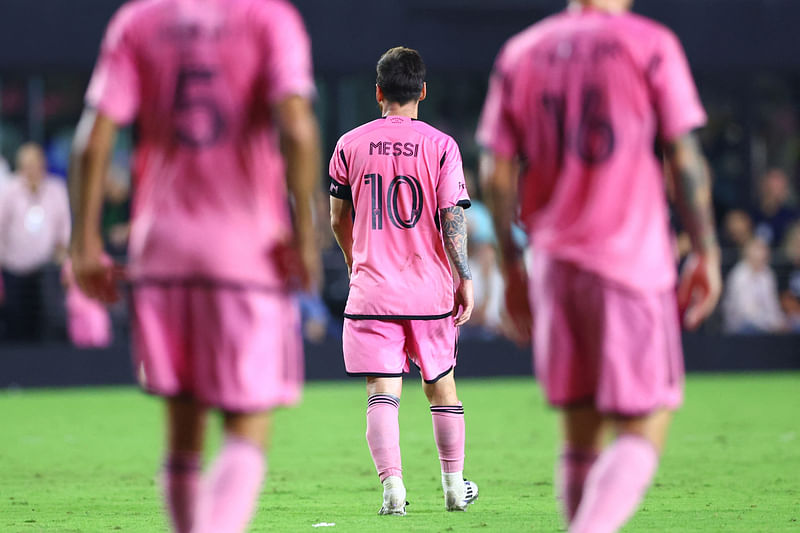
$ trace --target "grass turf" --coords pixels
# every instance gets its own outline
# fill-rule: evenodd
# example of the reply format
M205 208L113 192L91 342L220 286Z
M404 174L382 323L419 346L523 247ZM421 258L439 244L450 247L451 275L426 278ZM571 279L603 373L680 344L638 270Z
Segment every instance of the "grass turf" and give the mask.
M481 497L467 513L444 513L440 490L439 469L427 405L417 383L409 379L401 405L401 441L409 505L407 517L378 517L381 492L364 440L364 392L359 382L309 384L301 407L277 413L269 476L251 531L439 532L458 531L559 531L560 522L553 499L552 472L556 446L556 416L543 405L540 392L530 379L461 380L458 388L467 412L467 474L480 485ZM156 472L161 452L161 409L158 402L128 387L48 391L13 391L0 394L0 532L56 531L61 532L166 531L156 489ZM722 376L692 376L687 384L687 406L677 415L658 477L639 513L624 531L800 532L800 373ZM208 440L211 451L219 444L216 430ZM315 529L311 526L321 522L335 523L336 527Z

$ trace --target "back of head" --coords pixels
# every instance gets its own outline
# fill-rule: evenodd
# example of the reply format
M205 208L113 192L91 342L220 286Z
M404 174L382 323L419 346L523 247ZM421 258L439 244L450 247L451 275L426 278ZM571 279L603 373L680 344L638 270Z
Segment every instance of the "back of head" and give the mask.
M426 73L426 68L421 56L416 50L403 47L395 47L390 49L382 55L377 64L377 76L376 83L381 89L386 100L402 105L420 98Z

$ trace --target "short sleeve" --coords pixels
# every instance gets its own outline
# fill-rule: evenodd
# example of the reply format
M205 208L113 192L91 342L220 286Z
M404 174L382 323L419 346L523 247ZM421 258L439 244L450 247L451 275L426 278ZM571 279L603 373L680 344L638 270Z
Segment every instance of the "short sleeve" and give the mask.
M269 9L265 9L264 23L265 47L267 54L267 100L273 105L288 97L295 95L310 98L315 97L315 90L311 54L311 43L302 19L297 10L287 2L281 0L269 3Z
M506 66L505 54L501 52L496 61L489 82L489 87L477 130L476 138L479 145L499 155L510 158L518 154L519 150L518 144L511 119L512 115L509 109L511 103L509 99L511 76Z
M138 111L140 102L140 82L136 63L134 46L132 37L131 6L125 6L118 11L109 24L101 46L99 57L89 84L86 96L87 105L96 109L113 120L117 124L124 125L133 121Z
M449 138L439 162L440 170L436 194L439 209L457 206L468 208L471 204L469 196L467 191L460 152L456 143Z
M706 124L706 114L701 102L683 49L678 39L672 32L665 30L660 38L653 54L647 63L647 72L653 93L653 98L658 117L660 138L665 141L671 141L696 128L701 127Z
M349 182L349 170L346 155L341 139L337 144L329 164L330 185L329 190L330 195L339 199L352 200L351 188Z

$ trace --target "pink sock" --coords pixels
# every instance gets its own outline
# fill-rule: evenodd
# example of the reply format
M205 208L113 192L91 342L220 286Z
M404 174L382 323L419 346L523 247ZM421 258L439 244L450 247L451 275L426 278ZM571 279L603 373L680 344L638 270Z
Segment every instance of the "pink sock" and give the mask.
M569 532L574 533L612 533L618 531L633 514L643 497L656 472L658 463L658 455L652 443L642 437L631 435L622 435L608 448L603 452L589 474L584 487L583 497Z
M227 436L222 448L204 482L198 514L198 523L193 533L239 533L244 531L254 512L266 470L266 462L262 451L257 445L243 439Z
M193 526L200 487L202 460L200 453L192 452L171 452L165 461L162 476L163 496L175 533L189 533Z
M449 406L430 406L432 416L434 436L438 450L442 471L446 473L462 472L464 467L465 431L464 411L462 405Z
M565 519L568 524L572 522L581 500L586 478L598 455L596 451L577 448L567 445L564 449L559 459L556 475L556 484L557 496L560 501Z
M398 419L399 399L394 396L386 394L376 394L368 397L366 439L381 482L387 477L392 476L402 477L401 455L399 441L399 423Z

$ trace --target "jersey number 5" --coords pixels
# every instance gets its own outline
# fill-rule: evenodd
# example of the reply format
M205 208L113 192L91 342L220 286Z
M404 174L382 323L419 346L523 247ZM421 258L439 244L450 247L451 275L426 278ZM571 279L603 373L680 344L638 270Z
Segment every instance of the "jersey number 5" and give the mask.
M415 177L399 175L394 177L391 181L386 192L385 201L390 222L399 229L409 229L414 228L421 218L423 203L423 191L420 183ZM379 174L366 174L364 178L364 184L370 186L371 196L371 219L372 229L383 230L384 199L383 184L383 177ZM400 212L398 202L401 185L408 185L411 195L411 212L409 218L404 218Z
M217 75L217 71L211 68L203 66L184 67L178 71L173 107L176 115L176 138L181 144L194 148L201 148L211 146L219 140L225 127L225 122L218 104L211 96L199 95L194 92L212 83Z

